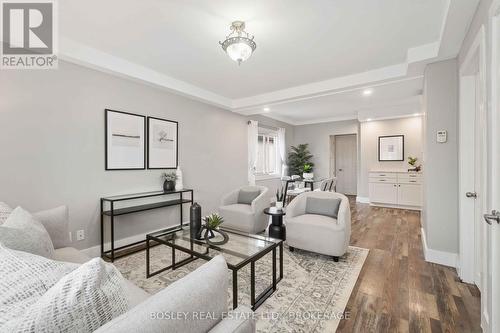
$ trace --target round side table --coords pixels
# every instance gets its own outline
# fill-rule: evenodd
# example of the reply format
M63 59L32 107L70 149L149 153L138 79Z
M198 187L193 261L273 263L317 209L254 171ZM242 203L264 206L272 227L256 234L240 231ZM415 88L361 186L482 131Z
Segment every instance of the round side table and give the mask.
M283 216L286 214L284 209L276 209L275 207L272 207L264 209L264 213L268 215L272 216L272 223L269 227L269 237L281 239L286 241L286 228L283 224Z

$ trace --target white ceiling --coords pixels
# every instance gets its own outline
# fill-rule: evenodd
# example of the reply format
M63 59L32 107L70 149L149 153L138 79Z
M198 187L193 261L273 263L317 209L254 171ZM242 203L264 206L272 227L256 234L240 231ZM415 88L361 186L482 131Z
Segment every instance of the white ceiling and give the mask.
M336 93L310 99L303 99L291 102L276 104L270 107L273 117L291 124L297 125L331 121L353 119L366 120L366 118L377 118L398 117L407 114L421 113L421 98L423 82L423 76L396 81L385 84L369 87L374 92L369 96L364 96L362 92L366 89L353 89L341 91ZM368 110L371 116L364 116Z
M478 0L269 0L246 1L242 0L106 0L67 0L59 2L60 58L145 82L243 114L262 113L262 106L271 106L269 116L286 119L291 122L302 123L352 114L361 109L391 104L395 105L415 96L415 92L421 90L423 64L456 55ZM246 20L247 31L255 36L257 48L253 56L240 66L229 59L217 43L229 32L229 26L232 20ZM356 88L404 79L410 77L418 77L414 80L407 80L378 87L370 100L362 98Z

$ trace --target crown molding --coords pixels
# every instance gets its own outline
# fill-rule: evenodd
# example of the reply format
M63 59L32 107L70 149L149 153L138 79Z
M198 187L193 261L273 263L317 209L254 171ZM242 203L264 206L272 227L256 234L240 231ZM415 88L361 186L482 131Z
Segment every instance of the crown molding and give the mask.
M59 40L60 47L58 56L61 60L87 67L110 74L156 87L162 89L212 105L226 109L231 111L232 100L204 89L188 83L160 73L149 68L131 62L76 42L62 36Z

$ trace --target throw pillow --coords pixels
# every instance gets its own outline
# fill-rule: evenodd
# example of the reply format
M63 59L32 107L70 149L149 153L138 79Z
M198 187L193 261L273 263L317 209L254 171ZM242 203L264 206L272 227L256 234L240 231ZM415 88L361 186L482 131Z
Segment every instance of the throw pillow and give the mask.
M105 263L101 258L94 258L63 277L54 285L35 303L28 308L23 315L13 319L5 325L11 332L93 332L106 323L128 311L129 307L123 286L123 277L114 265Z
M10 249L28 252L48 258L52 258L54 253L54 248L49 235L43 225L33 218L31 214L20 207L16 207L12 212L4 224L0 226L0 242Z
M305 209L306 214L315 214L319 215L328 216L337 219L338 217L338 213L341 201L342 200L338 198L332 199L334 198L325 198L311 197L307 197L306 202L306 211Z
M12 208L5 203L4 202L0 202L0 225L2 225L7 219L11 213L12 212Z
M5 332L4 328L7 322L24 314L27 308L34 303L65 275L78 267L76 264L66 263L52 260L25 252L12 250L5 247L0 243L0 331Z
M33 214L33 217L43 225L47 231L53 243L54 249L62 248L68 246L69 242L69 221L68 217L69 215L67 206L61 206L59 207L39 212Z
M257 198L260 194L260 189L256 188L245 188L247 189L242 189L239 191L238 198L238 203L240 204L244 204L251 205L254 199Z

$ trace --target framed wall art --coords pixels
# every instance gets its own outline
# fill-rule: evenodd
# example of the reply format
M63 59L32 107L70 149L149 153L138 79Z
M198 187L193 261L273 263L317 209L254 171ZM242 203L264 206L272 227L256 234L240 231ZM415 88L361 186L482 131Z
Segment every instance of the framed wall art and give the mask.
M152 117L147 118L148 127L148 144L147 148L148 154L148 169L172 169L177 168L178 164L178 122L169 120Z
M380 136L378 139L378 161L404 161L404 135L394 135L392 136Z
M141 170L145 169L146 155L145 147L146 117L140 115L107 109L105 111L105 170Z

